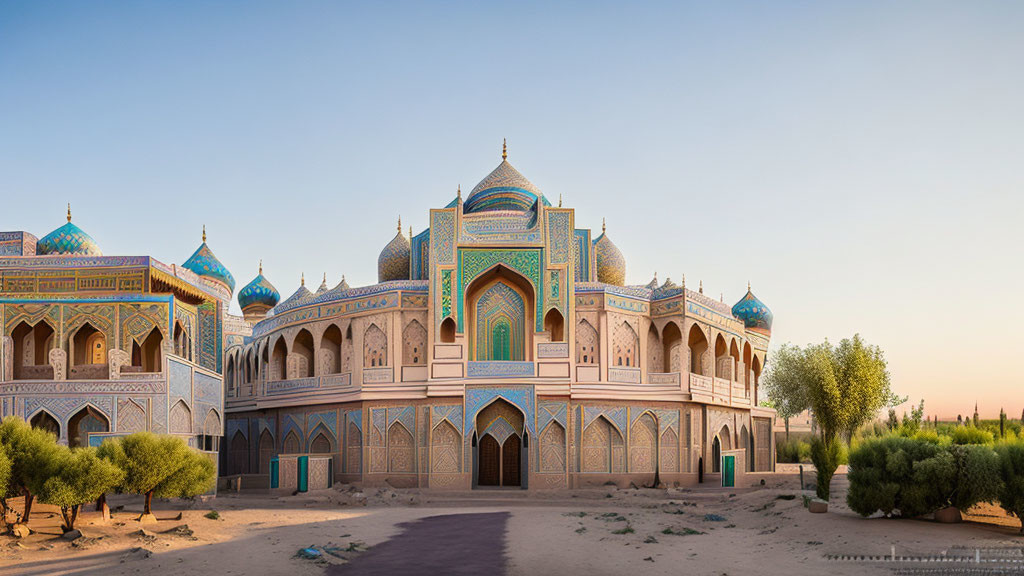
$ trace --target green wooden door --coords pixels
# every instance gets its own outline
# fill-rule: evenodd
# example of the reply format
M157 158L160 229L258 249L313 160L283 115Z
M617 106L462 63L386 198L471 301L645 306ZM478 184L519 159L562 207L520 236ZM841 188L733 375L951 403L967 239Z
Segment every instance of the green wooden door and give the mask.
M735 455L727 455L723 457L722 487L733 487L735 480Z
M298 477L298 492L308 492L308 456L299 456L297 469Z
M492 347L491 360L506 361L511 359L510 348L510 327L508 323L504 322L500 322L493 328L492 339Z
M273 490L279 487L279 479L278 475L279 471L279 461L277 457L273 457L270 462L270 486Z

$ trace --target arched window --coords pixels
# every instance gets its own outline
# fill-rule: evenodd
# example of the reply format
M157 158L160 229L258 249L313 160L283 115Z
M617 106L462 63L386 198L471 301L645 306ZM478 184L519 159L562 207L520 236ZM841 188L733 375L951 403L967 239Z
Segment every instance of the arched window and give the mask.
M664 328L662 337L664 372L682 372L681 364L681 356L682 348L681 344L682 338L680 330L676 323L670 321Z
M403 365L411 366L422 365L426 365L426 349L427 333L425 328L416 320L412 320L406 327L403 333Z
M305 329L301 329L297 334L294 340L292 349L293 355L294 371L288 377L299 378L307 378L313 376L314 361L313 354L313 339L311 333Z
M342 345L342 352L341 369L343 373L352 371L353 353L353 337L351 323L346 327L345 336Z
M14 344L13 365L13 379L53 379L53 369L49 364L49 351L55 346L54 331L46 321L40 321L34 327L25 322L19 323L12 332L11 336Z
M555 308L551 308L546 315L544 321L545 330L549 333L551 342L564 342L564 322L562 314Z
M659 335L657 330L653 323L649 327L648 333L647 348L647 368L648 372L663 372L663 352Z
M455 338L456 328L455 321L449 316L442 321L440 329L440 339L442 343L455 343Z
M578 364L599 364L599 338L596 329L585 319L579 321L577 326L576 343L577 352L576 357Z
M187 330L180 321L176 321L175 324L173 337L175 354L180 357L188 360L192 360L191 347L191 339Z
M688 337L688 346L690 357L690 364L689 369L692 373L705 376L712 376L709 372L705 370L704 361L708 348L708 341L700 327L696 324L691 326Z
M283 337L279 337L276 341L273 348L273 352L270 363L268 380L283 380L287 379L287 347Z
M614 362L615 366L628 367L636 367L637 363L638 349L638 338L636 333L628 322L624 321L616 327L613 340Z
M84 447L89 445L89 436L94 433L102 433L110 431L110 425L107 417L91 406L86 406L68 420L68 445L73 448L78 447Z
M162 371L161 347L162 346L163 336L159 329L154 327L140 345L138 342L133 342L132 357L132 362L131 366L139 369L139 371L147 373L156 373Z
M341 332L338 326L331 324L325 331L321 339L320 348L320 374L327 375L341 373L341 358L342 336Z
M731 379L732 375L731 364L731 358L728 354L728 347L723 336L720 333L715 340L715 371L714 375L716 378Z
M44 430L53 434L56 438L60 438L60 425L56 419L50 414L44 410L45 411L41 411L31 418L30 423L31 427Z
M87 322L76 332L72 339L73 352L71 373L75 378L88 379L107 379L109 375L107 364L107 347L105 335Z

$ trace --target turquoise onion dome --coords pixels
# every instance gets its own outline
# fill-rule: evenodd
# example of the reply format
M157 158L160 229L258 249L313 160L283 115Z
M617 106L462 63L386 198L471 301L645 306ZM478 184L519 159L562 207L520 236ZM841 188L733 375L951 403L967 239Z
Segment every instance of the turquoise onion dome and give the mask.
M773 320L773 315L769 308L757 298L753 294L748 283L748 290L744 297L732 307L732 315L743 321L747 329L759 332L766 334L770 334Z
M605 223L602 221L602 234L594 242L594 248L598 282L620 286L625 285L626 262L622 253L607 235Z
M507 148L503 143L502 163L475 186L464 202L464 212L468 214L482 212L502 210L527 211L539 200L546 206L551 206L538 188L507 162Z
M378 259L378 282L401 280L408 280L410 276L410 268L411 246L410 240L403 235L401 228L401 220L399 217L397 234L385 247L381 252Z
M206 243L206 232L204 225L202 239L203 241L201 245L182 266L200 276L216 281L226 286L230 292L234 292L235 282L233 277L226 267L217 259Z
M75 255L102 256L102 252L92 237L72 222L70 206L68 204L67 222L38 241L36 252L41 255Z
M280 300L280 294L267 278L263 274L262 263L260 263L259 272L257 276L249 283L239 291L237 299L240 306L243 312L254 307L268 310L274 307Z

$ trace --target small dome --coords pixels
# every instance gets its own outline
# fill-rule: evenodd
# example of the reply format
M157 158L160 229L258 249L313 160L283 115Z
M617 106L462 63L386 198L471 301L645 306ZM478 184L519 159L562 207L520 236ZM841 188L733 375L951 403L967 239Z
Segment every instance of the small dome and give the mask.
M232 293L235 286L235 281L233 277L226 267L219 261L207 245L205 227L203 228L203 241L201 245L182 266L202 277L208 278L224 284Z
M546 206L551 206L538 188L507 162L507 149L503 146L502 162L487 176L476 185L464 202L464 213L469 213L504 210L528 211L539 199Z
M258 275L248 284L239 291L237 299L240 306L244 313L249 308L263 308L267 310L274 307L280 301L280 294L270 282L263 274L261 265Z
M732 307L732 314L736 317L744 322L746 328L767 334L770 334L773 320L773 315L769 308L762 302L754 296L748 284L748 290L744 297Z
M398 223L398 231L396 235L385 247L381 252L378 259L378 281L383 282L397 280L408 280L410 275L410 263L411 247L410 240L404 236L401 230L401 219Z
M626 262L624 256L615 244L609 239L603 222L602 227L602 233L594 242L597 276L599 282L621 286L625 285Z
M69 204L67 215L67 222L38 241L36 252L41 255L77 255L102 256L101 250L91 236L71 222L71 213Z

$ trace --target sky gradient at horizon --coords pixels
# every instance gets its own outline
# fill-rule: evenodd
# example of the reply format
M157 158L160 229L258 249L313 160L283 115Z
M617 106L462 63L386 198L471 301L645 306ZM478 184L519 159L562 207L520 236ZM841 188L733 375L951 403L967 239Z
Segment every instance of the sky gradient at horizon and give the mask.
M394 236L397 216L418 233L426 226L428 210L448 204L460 184L465 193L500 162L501 139L508 138L509 160L552 200L576 209L577 226L599 230L604 216L610 235L627 257L628 283L681 278L730 304L742 297L748 282L775 314L773 345L843 339L857 332L886 351L896 393L925 401L927 415L970 414L977 400L983 417L994 417L1002 406L1015 419L1024 408L1024 385L1015 330L1024 320L1017 292L1024 283L1024 248L1017 231L1024 214L1024 34L1024 5L1010 2L804 3L366 3L69 3L6 2L0 9L0 228L44 235L64 222L65 203L107 254L149 254L167 263L181 263L196 249L205 223L211 247L243 287L256 274L258 262L285 298L297 289L302 272L314 290L325 272L332 287L345 275L352 286L374 283L378 251Z

